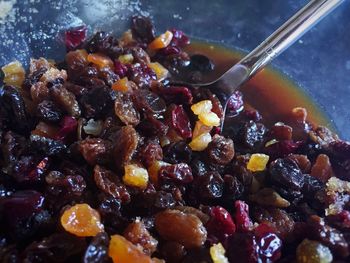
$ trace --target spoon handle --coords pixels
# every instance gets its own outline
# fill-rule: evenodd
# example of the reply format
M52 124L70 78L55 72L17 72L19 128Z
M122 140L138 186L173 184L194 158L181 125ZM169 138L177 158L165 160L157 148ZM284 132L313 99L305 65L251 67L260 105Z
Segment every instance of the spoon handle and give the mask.
M233 90L253 76L267 64L280 54L297 40L318 22L345 0L311 0L308 4L299 11L279 28L262 43L239 62L224 75L222 80L227 83L230 83Z

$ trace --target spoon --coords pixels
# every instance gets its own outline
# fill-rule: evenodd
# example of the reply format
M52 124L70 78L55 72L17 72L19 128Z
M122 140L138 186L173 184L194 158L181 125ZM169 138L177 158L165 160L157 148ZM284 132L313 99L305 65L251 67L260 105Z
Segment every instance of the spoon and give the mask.
M345 0L311 0L308 4L299 11L286 22L257 47L251 52L217 79L213 81L205 83L175 82L184 85L202 87L214 85L215 89L218 89L229 97L243 84L251 78L262 69L270 62L285 50L322 19ZM227 100L224 109L224 113L226 112Z

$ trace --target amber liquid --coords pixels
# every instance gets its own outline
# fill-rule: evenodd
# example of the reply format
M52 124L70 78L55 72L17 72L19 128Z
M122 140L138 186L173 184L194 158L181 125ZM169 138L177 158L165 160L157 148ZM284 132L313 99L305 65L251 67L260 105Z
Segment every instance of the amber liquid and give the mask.
M265 120L266 124L271 125L278 121L287 121L288 117L292 109L296 107L302 107L307 109L308 115L307 119L311 124L326 126L335 132L335 129L331 122L322 111L303 90L281 73L268 66L256 75L244 85L240 89L244 95L244 99L247 107L252 107L256 109L261 113ZM194 41L185 50L190 54L201 54L205 55L211 59L215 65L214 71L208 74L205 79L213 80L219 76L242 58L243 53L217 45L209 44L204 42Z

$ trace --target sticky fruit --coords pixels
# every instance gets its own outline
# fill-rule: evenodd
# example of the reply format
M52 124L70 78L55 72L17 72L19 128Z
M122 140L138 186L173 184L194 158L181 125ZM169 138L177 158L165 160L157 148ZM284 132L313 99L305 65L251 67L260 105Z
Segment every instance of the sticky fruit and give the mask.
M114 263L126 263L130 262L147 263L152 263L152 259L148 256L143 253L138 247L134 245L123 237L124 236L116 235L112 235L110 241L108 253L109 255L112 259Z
M269 160L269 156L264 154L260 154L256 153L258 154L252 154L249 160L247 165L247 169L253 172L257 172L262 171L266 169L266 166Z
M99 69L106 68L113 68L113 61L107 56L101 54L95 53L88 55L87 60L91 63L95 64Z
M199 120L205 125L210 126L219 126L220 124L220 119L216 113L212 112L208 112L206 113L202 113L198 115Z
M71 207L64 211L63 215L61 217L61 223L64 229L68 232L77 236L82 237L94 236L99 233L104 231L104 227L100 220L100 216L98 212L90 207L89 205L84 203L85 204L78 204Z
M132 54L124 54L126 55L122 55L118 57L118 61L122 63L123 64L131 64L133 62L134 58Z
M221 243L217 243L219 244L215 244L210 247L210 255L213 262L214 263L228 263L228 260L225 255L225 250Z
M148 65L155 73L157 77L158 80L162 80L166 78L168 76L169 72L166 68L159 63L157 62L153 62Z
M25 71L22 65L19 61L14 61L2 67L2 70L5 76L4 77L4 83L6 83L8 85L12 85L17 87L21 87L25 78Z
M203 100L191 106L191 109L195 115L198 115L203 113L207 113L211 112L213 106L211 100Z
M297 262L300 263L328 263L332 262L333 258L332 254L329 248L316 241L308 240L309 239L304 239L299 245L297 248L296 252Z
M138 188L145 189L147 186L149 178L147 170L143 168L133 164L131 164L125 166L125 173L123 178L123 182L127 185L129 186L133 186Z
M190 148L194 151L201 151L205 150L208 146L208 144L212 141L212 137L211 137L210 133L204 133L200 135L192 140L189 144Z
M206 133L210 133L212 129L212 127L210 126L208 126L204 124L200 121L197 121L195 125L195 127L193 131L193 135L192 137L193 139L201 135Z
M129 90L128 83L128 78L126 77L123 78L118 80L112 85L112 89L116 91L125 92L127 92Z
M156 50L161 49L167 47L170 43L173 37L173 33L171 31L167 31L163 34L162 34L156 38L150 43L148 47L153 50Z

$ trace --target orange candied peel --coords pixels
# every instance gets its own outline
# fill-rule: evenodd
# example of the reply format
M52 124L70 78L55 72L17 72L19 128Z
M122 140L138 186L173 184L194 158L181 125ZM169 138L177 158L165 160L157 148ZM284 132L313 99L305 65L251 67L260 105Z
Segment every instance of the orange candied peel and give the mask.
M208 126L204 124L200 121L197 121L194 128L192 137L193 139L197 137L202 134L207 133L211 133L209 132L213 129L212 128L211 126Z
M191 108L191 109L195 115L199 115L199 114L211 112L213 106L211 100L203 100L197 103L192 105Z
M194 151L202 151L206 149L208 145L212 140L210 133L204 133L200 135L192 140L189 144L190 148Z
M210 252L211 258L213 262L214 263L227 263L229 262L225 255L225 250L221 243L217 243L219 244L215 244L210 247Z
M173 33L171 31L167 31L163 34L162 34L156 38L150 43L148 47L153 50L161 49L167 47L170 43L173 37Z
M153 262L151 258L145 254L136 246L120 235L112 235L110 241L108 253L111 258L112 258L113 262L114 263L130 263L134 262L141 263L151 263Z
M169 74L169 72L164 66L157 62L153 62L148 65L148 66L154 71L156 75L158 80L162 80L166 78Z
M255 172L262 171L266 169L266 166L269 160L269 156L264 154L256 153L257 154L252 154L249 160L247 165L247 169L253 172Z
M133 164L130 164L125 166L125 173L123 177L123 181L126 185L131 186L137 187L138 188L145 189L147 186L149 179L148 173L146 169L143 168Z
M114 83L113 82L112 88L113 90L123 92L127 92L129 89L128 82L128 78L126 77L123 78L118 80Z
M84 204L77 204L65 210L61 217L61 223L64 229L68 232L77 236L82 237L94 236L99 233L104 231L104 227L100 220L100 216L97 210L93 209L88 204L82 203Z
M212 112L208 112L206 113L202 113L198 115L199 120L205 125L208 126L219 126L220 124L220 119L217 115L216 113Z
M87 58L88 62L95 64L99 69L106 68L113 68L113 62L108 56L96 53L91 53L93 54L89 54Z
M6 65L1 68L4 74L4 83L6 83L8 85L12 85L20 88L23 83L25 78L25 71L22 65L19 61L16 60Z

